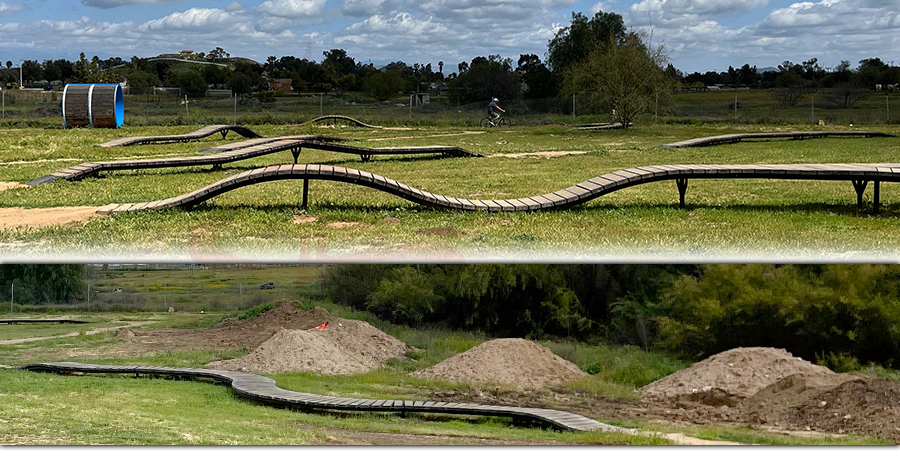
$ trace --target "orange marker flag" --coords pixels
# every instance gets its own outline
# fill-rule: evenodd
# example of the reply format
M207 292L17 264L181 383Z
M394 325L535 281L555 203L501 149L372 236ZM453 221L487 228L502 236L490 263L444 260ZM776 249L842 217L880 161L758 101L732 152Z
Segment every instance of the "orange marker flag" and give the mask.
M329 323L327 322L324 323L316 327L318 329L323 329L327 327Z

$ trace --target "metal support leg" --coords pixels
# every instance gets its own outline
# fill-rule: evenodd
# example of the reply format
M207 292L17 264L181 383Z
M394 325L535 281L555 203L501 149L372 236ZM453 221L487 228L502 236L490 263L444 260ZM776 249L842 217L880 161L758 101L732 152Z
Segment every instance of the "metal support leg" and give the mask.
M212 169L214 171L219 171L223 169L222 164L220 163L215 163L217 164L213 164Z
M306 210L308 203L309 180L310 179L304 179L302 198L302 202L301 207Z
M880 206L880 180L875 180L873 184L874 188L874 199L873 197L874 204L873 209L874 207L874 213L878 214Z
M294 147L290 149L293 156L294 164L296 165L298 161L298 157L302 150L302 147Z
M868 183L868 181L864 180L852 180L852 183L857 194L857 205L861 210L863 203L863 194Z
M227 129L223 129L225 130L220 130L219 133L220 133L223 140L225 139L227 134L229 130Z
M360 157L362 162L367 162L371 160L372 155L368 154L361 154Z
M684 178L675 179L677 188L679 192L679 208L683 209L685 206L685 193L687 188L688 180Z

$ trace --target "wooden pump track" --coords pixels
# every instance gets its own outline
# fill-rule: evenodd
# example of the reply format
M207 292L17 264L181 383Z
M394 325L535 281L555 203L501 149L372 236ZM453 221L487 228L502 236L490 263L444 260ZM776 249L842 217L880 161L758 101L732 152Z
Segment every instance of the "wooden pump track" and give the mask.
M380 129L384 127L368 124L356 119L350 117L338 115L328 115L315 118L301 124L301 126L319 122L331 120L334 121L340 120L347 121L359 127Z
M359 155L364 163L377 155L436 155L444 157L457 156L468 156L479 157L480 155L458 147L448 146L432 146L369 148L346 145L337 142L347 140L333 137L308 135L285 137L273 139L257 139L240 142L206 150L223 150L217 153L198 156L82 163L33 180L25 184L32 186L47 183L61 179L73 181L97 175L101 172L158 168L202 166L209 165L219 168L224 164L288 150L292 152L295 165L303 148L307 148L349 154Z
M659 145L658 148L675 148L698 147L740 142L744 140L753 139L762 139L785 138L797 140L828 137L897 137L895 135L882 132L864 131L804 131L800 132L784 132L729 134L691 139L669 144Z
M138 137L126 137L113 140L99 145L104 148L120 146L127 146L151 143L171 143L195 141L212 135L219 132L223 140L229 131L233 131L246 138L261 138L262 136L249 128L243 126L229 125L210 125L201 128L193 132L181 135Z
M85 321L66 319L0 319L0 324L49 324L53 323L60 324L85 324L89 321Z
M166 376L191 379L208 379L229 384L236 394L269 406L306 410L363 411L403 413L425 413L506 417L531 420L548 424L560 429L579 431L597 431L630 433L634 431L599 422L583 416L559 410L538 408L526 408L463 403L333 397L286 390L277 387L274 379L246 372L192 368L182 368L147 366L100 365L71 362L51 362L25 365L19 369L38 372L122 374Z
M417 189L383 176L355 169L335 166L301 164L272 166L250 170L223 179L200 189L171 198L151 202L107 205L96 211L101 214L110 214L148 210L162 210L177 207L189 210L198 204L228 191L263 182L292 179L304 179L303 206L307 204L309 181L313 179L337 181L365 186L397 196L415 203L441 209L471 211L507 212L549 210L567 208L628 187L664 180L674 180L680 196L680 207L684 207L688 179L771 179L851 181L857 194L857 205L862 206L863 193L869 181L874 182L874 208L878 211L881 181L900 182L900 164L839 164L712 165L662 165L631 168L611 172L554 192L524 198L495 200L473 200L439 195Z

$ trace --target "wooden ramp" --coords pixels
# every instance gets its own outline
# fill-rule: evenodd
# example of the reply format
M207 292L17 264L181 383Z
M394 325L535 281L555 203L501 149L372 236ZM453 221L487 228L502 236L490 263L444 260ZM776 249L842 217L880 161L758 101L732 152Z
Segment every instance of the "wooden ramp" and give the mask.
M345 139L322 136L292 136L275 139L250 140L227 147L217 147L222 151L212 154L198 156L82 163L33 180L25 184L32 186L47 183L61 179L72 181L78 180L104 172L120 170L135 170L155 168L206 166L220 167L224 164L290 150L295 164L303 148L307 148L359 155L364 163L376 155L435 155L440 157L461 156L469 156L480 157L480 155L458 147L440 146L369 148L344 145L336 143Z
M271 406L304 410L365 411L404 413L426 413L507 417L531 420L547 424L559 429L579 431L598 431L631 433L635 431L599 422L580 415L558 410L539 408L528 408L445 402L333 397L286 390L277 387L274 379L246 372L189 368L182 368L147 366L100 365L71 362L50 362L25 365L19 369L40 372L122 374L167 376L179 378L198 379L203 378L229 384L238 395Z
M308 121L301 124L301 126L304 125L331 120L336 122L338 120L346 121L358 126L366 128L374 128L379 129L384 127L371 125L350 117L338 115L329 115L325 116L322 116Z
M685 206L685 195L689 179L767 179L851 181L857 194L857 205L862 206L863 191L871 180L874 184L874 204L876 213L879 205L880 181L900 182L900 164L836 164L717 165L663 165L638 167L614 171L553 192L515 199L475 200L445 196L424 191L383 176L355 169L335 166L301 164L272 166L250 170L228 177L197 190L170 198L151 202L107 205L97 211L101 214L169 209L175 207L190 209L202 202L229 191L263 182L292 179L304 179L303 206L307 204L309 179L327 180L344 182L368 187L391 194L415 203L441 209L471 211L506 212L548 210L568 208L629 187L664 180L674 180L679 193L681 207Z
M232 125L209 125L195 131L183 135L161 136L137 137L126 137L113 140L99 145L101 147L129 146L133 145L153 143L170 143L194 141L210 136L216 133L220 133L223 140L229 131L233 131L247 138L258 138L263 137L248 127Z
M759 139L779 139L783 138L799 140L804 139L830 137L894 137L897 136L883 132L863 131L806 131L804 132L783 132L759 133L729 134L691 139L669 144L659 145L658 148L680 148L710 146L729 143L736 143L744 140Z

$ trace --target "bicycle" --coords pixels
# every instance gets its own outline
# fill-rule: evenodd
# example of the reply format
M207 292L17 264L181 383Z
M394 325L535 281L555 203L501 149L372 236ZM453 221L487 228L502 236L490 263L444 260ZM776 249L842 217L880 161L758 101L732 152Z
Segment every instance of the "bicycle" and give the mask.
M487 117L483 118L480 122L480 127L486 128L491 127L509 127L513 124L509 118L501 116L493 121L491 117Z

